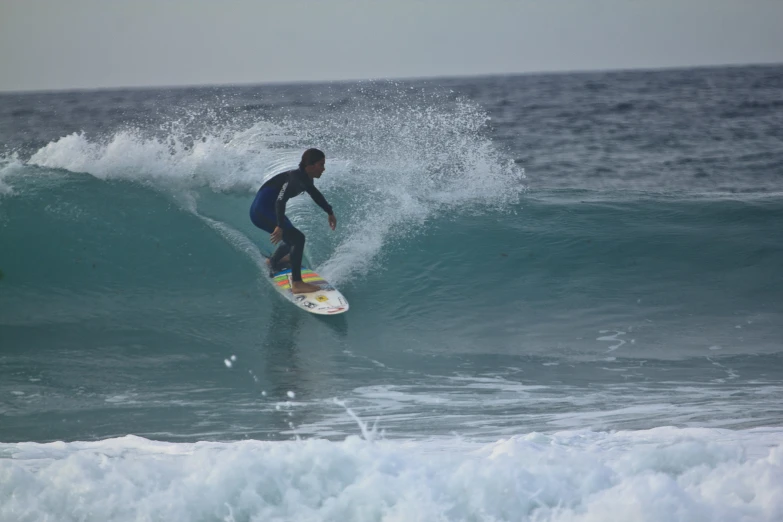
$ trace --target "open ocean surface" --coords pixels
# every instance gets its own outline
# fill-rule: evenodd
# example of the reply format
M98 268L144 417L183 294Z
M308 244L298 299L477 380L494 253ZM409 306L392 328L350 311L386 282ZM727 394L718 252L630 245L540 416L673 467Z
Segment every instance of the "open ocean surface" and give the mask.
M743 67L290 85L0 94L0 521L341 521L644 521L783 521L783 66ZM269 239L249 222L248 208L264 177L294 166L310 145L326 151L328 168L317 184L335 209L339 228L330 232L324 213L304 194L289 205L288 215L308 236L307 259L345 294L352 307L346 315L322 318L305 313L279 297L265 279L261 254Z

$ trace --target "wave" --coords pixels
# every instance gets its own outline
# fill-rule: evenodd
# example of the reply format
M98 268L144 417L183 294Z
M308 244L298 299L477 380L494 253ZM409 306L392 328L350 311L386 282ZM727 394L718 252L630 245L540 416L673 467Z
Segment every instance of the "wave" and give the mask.
M258 250L268 247L266 236L248 220L248 207L263 178L295 165L302 149L315 144L327 151L327 171L318 184L337 212L339 229L332 234L320 209L302 196L289 205L291 219L308 235L307 254L313 266L372 311L372 321L390 320L427 336L428 325L439 324L459 346L481 335L512 339L538 330L534 350L549 350L565 324L593 340L608 333L650 328L650 322L669 325L666 332L658 332L659 356L691 355L712 345L733 346L737 353L777 351L768 339L778 336L781 248L774 241L783 210L779 194L748 194L587 190L539 190L527 186L524 170L510 161L486 134L487 115L475 105L459 98L400 88L395 97L367 96L310 117L227 121L195 130L176 122L163 129L125 129L100 137L78 132L51 142L22 159L17 155L5 157L0 180L6 193L0 204L0 241L14 246L15 256L2 260L7 289L34 289L30 303L42 306L52 287L77 294L123 288L128 294L175 285L171 300L224 291L222 287L245 286L248 272L260 284L264 276ZM713 338L686 340L695 323L710 325ZM739 327L752 323L757 328L752 336L748 330ZM616 355L633 351L630 341Z
M202 442L187 444L158 442L132 436L93 442L0 444L0 494L7 500L0 505L2 520L116 520L163 519L171 521L303 520L390 521L475 520L565 521L584 520L622 521L631 520L668 521L678 519L777 521L783 511L783 449L780 429L730 430L657 428L650 430L612 432L571 431L548 435L533 433L485 444L456 439L449 442L396 442L350 437L340 443L316 439L285 442Z
M266 177L296 165L303 148L316 145L327 152L327 171L319 186L336 209L342 231L329 259L323 262L322 271L337 283L367 273L386 244L417 231L422 223L450 211L509 208L524 194L524 170L504 158L483 131L488 119L483 110L464 100L453 101L432 95L415 95L402 89L391 103L383 97L342 109L344 113L321 115L305 121L288 117L272 121L258 121L244 127L245 119L223 122L196 134L184 124L171 124L164 134L145 128L125 129L103 137L90 138L84 133L75 133L55 140L31 154L25 166L88 174L100 180L125 180L168 194L175 202L187 201L187 210L201 217L200 202L215 194L247 195L257 189ZM221 222L221 230L237 229L218 214L203 214L206 223ZM297 199L291 207L293 214L302 213L309 221L313 210ZM302 223L306 232L313 227Z

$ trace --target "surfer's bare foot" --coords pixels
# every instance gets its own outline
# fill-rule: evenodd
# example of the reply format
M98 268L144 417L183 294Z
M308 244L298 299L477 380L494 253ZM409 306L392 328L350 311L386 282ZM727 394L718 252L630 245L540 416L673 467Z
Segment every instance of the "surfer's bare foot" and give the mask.
M301 281L292 281L291 286L291 290L293 294L298 294L314 292L320 290L320 287L312 284Z

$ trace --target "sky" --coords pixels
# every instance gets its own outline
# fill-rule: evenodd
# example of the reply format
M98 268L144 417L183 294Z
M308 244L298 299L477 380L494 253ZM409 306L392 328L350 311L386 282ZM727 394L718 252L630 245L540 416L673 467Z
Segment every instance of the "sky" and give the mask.
M657 68L760 63L783 63L783 0L266 0L0 0L0 91L51 90L154 86L250 84L310 81L486 75L537 72Z

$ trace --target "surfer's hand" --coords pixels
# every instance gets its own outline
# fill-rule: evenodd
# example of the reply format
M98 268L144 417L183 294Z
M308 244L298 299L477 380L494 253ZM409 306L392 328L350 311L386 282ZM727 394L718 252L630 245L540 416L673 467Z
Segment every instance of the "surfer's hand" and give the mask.
M281 241L283 232L282 227L281 229L278 225L270 236L271 243L275 245Z
M329 213L328 218L329 225L332 230L335 230L337 222L337 220L334 214L330 214Z

